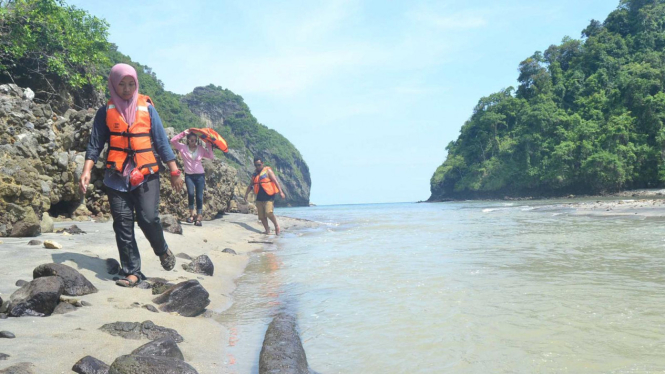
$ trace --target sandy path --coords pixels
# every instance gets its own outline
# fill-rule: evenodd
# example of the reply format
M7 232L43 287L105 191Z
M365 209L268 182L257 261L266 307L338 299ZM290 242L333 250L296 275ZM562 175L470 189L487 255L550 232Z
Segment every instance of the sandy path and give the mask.
M37 265L53 262L66 264L78 270L99 289L97 293L76 298L90 302L92 306L79 308L71 313L42 318L30 317L0 319L0 331L6 330L16 334L16 339L0 339L0 353L10 354L9 359L0 362L0 369L22 362L33 362L38 373L71 373L72 365L85 355L91 355L110 365L116 357L129 353L148 340L129 340L112 336L98 330L103 324L117 321L138 322L150 320L156 324L177 330L186 340L179 344L187 362L196 368L200 374L225 372L226 348L228 344L228 331L224 326L210 318L203 317L187 318L161 312L154 314L141 306L152 303L153 296L150 290L121 288L115 285L112 275L106 273L105 258L118 258L112 223L78 222L56 223L56 229L76 224L88 234L82 235L44 234L36 238L2 238L0 246L0 295L5 301L18 287L14 286L18 279L32 281L32 271ZM274 236L261 235L262 227L254 215L228 214L221 219L204 222L203 228L183 224L183 235L165 233L167 243L175 254L183 252L193 257L206 253L215 265L215 275L211 277L185 272L180 265L190 262L179 258L175 269L170 272L164 271L137 225L137 240L142 256L142 270L149 277L161 277L175 283L197 278L210 294L211 303L207 309L218 314L232 304L232 293L236 286L235 281L243 272L253 251L262 250L262 244L247 242L275 240ZM27 244L30 239L54 240L63 245L63 249L53 250ZM288 231L312 225L308 222L280 217L280 224ZM226 248L232 248L238 255L221 252Z

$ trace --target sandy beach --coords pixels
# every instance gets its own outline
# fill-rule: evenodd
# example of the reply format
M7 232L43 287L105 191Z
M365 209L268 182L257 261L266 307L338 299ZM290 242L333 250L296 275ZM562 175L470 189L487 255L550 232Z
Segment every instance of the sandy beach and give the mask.
M95 285L99 292L79 297L71 297L91 304L66 314L43 317L25 317L0 319L0 331L8 331L16 335L15 339L0 339L0 352L11 356L6 360L0 361L0 370L21 362L33 362L36 373L71 373L72 366L82 357L90 355L110 365L119 356L127 354L149 340L132 340L110 335L99 330L102 325L118 321L127 322L141 322L149 320L160 326L174 329L185 339L179 346L187 362L203 374L223 373L228 362L226 351L229 337L226 327L209 317L232 306L236 279L242 275L253 251L261 251L264 244L251 242L274 241L277 237L262 235L262 227L255 215L227 214L220 219L204 222L203 228L183 224L183 235L165 233L167 242L174 254L184 253L192 257L204 254L209 256L215 267L214 276L208 276L186 272L181 265L190 262L179 257L175 270L168 272L163 270L140 229L136 228L137 240L142 256L142 270L146 276L163 278L174 283L196 278L210 294L210 303L205 314L191 318L162 312L153 313L142 306L152 304L153 295L150 289L118 287L112 279L117 276L107 274L105 259L119 259L111 222L56 222L56 230L75 224L87 234L73 235L50 233L34 238L1 238L0 250L0 297L6 301L18 287L14 284L19 280L32 281L32 270L39 265L49 263L62 263L77 270ZM283 231L292 231L311 226L313 222L279 217ZM41 245L27 245L31 239L57 241L63 249L48 249ZM236 255L222 252L226 248L234 249Z

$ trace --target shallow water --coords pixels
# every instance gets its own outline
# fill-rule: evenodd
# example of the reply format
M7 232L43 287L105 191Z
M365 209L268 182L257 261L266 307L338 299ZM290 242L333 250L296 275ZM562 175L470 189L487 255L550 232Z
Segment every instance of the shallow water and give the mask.
M536 372L587 373L644 373L665 371L665 241L665 219L570 216L567 211L542 206L553 202L486 202L356 205L279 209L277 214L324 222L321 228L299 233L288 232L265 252L255 254L234 295L235 303L219 320L233 327L226 372L235 373L258 373L259 350L270 316L278 308L288 308L296 313L310 368L322 373L532 373Z

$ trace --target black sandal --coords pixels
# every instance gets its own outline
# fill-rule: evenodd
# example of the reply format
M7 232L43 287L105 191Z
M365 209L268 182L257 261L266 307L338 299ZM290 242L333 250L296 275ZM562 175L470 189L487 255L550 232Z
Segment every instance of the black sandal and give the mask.
M159 256L161 264L164 269L165 270L169 271L173 269L174 268L176 263L176 259L172 252L168 248L167 251L163 254Z
M186 222L190 224L193 223L194 223L194 220L195 222L194 216L190 216L190 217L186 219Z
M137 281L133 281L127 277L132 276L130 275L129 275L125 277L116 281L116 285L123 287L130 288L134 287L140 283L141 282L141 278L137 275L132 275L137 278Z
M200 220L196 220L194 224L196 226L202 226L202 222Z

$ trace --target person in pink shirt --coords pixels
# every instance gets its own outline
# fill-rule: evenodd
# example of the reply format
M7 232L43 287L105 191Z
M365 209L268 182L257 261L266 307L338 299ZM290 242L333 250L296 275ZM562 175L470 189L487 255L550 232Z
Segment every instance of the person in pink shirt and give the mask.
M189 130L185 130L171 139L171 143L181 154L184 165L185 179L188 195L188 201L190 216L185 222L193 223L197 226L202 226L202 216L203 194L205 186L205 173L201 162L202 158L214 159L214 154L212 149L212 145L208 143L207 148L199 145L198 135L189 132ZM186 134L187 140L187 144L183 144L179 142ZM194 213L194 199L196 202L196 217Z

